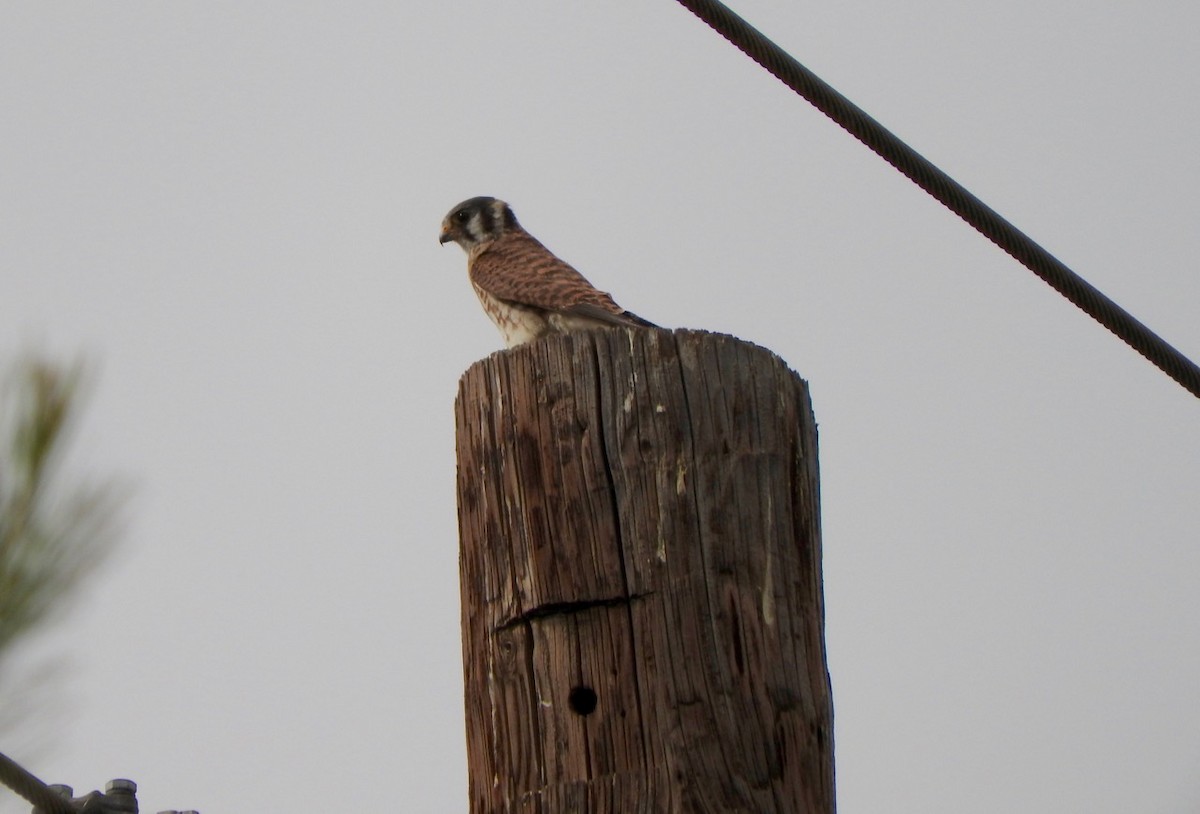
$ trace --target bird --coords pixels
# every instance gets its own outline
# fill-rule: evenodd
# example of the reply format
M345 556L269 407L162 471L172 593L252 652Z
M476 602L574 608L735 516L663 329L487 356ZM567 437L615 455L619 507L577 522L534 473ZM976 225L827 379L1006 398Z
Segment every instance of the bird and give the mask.
M479 196L464 201L452 208L442 221L439 243L455 242L466 252L469 279L486 313L499 330L507 347L512 348L551 333L565 333L602 327L653 328L658 327L618 305L609 294L596 288L576 269L556 256L521 226L508 203L490 196Z

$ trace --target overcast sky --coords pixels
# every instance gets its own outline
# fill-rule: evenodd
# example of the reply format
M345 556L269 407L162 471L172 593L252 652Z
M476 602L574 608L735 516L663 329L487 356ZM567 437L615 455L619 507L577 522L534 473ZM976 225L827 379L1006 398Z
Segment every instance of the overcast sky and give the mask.
M725 331L773 349L809 381L820 429L828 648L835 703L839 808L842 814L1064 812L1195 814L1200 793L1200 403L669 0L413 3L75 2L0 3L0 362L28 348L91 360L94 386L74 447L75 472L115 475L130 491L122 547L28 660L66 659L59 682L25 729L1 734L7 751L45 779L91 790L118 776L137 780L142 811L193 807L207 814L321 809L466 812L452 401L460 373L501 344L467 285L463 252L437 244L439 220L459 200L482 193L507 199L528 229L634 312L663 325ZM1200 357L1200 3L1170 0L1136 3L738 0L734 7L790 52L1195 360ZM0 811L27 810L3 795Z

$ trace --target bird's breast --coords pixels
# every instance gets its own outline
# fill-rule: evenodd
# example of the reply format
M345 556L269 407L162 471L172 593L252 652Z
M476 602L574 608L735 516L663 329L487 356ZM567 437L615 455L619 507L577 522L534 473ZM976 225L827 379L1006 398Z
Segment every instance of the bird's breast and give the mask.
M507 347L511 348L537 338L549 330L549 325L540 310L509 302L498 298L473 282L472 286L485 312L499 330Z

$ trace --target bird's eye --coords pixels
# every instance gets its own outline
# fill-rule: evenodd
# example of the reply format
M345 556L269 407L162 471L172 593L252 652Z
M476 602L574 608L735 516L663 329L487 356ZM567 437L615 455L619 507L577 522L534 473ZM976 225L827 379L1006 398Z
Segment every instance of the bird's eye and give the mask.
M455 219L460 223L465 223L469 220L470 216L469 210L460 210L454 214Z

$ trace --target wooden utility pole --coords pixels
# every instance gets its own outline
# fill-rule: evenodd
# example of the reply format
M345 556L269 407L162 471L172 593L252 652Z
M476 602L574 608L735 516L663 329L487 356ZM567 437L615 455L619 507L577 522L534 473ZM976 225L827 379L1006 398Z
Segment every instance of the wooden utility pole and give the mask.
M461 583L470 812L610 813L715 812L834 814L832 703L824 650L816 430L806 386L775 354L733 338L698 332L605 330L545 339L479 361L463 375L456 404Z

